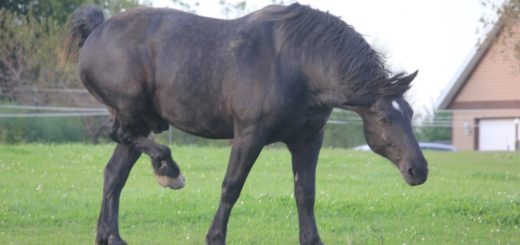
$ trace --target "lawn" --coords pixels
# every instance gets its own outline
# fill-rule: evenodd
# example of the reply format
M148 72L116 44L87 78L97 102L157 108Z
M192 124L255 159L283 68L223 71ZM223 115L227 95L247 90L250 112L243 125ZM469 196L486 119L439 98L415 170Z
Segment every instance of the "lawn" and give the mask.
M426 184L413 188L406 185L399 173L389 162L370 152L358 152L341 149L322 149L318 168L316 214L322 240L327 244L520 244L520 153L481 153L471 152L449 153L425 152L430 164L430 177ZM0 244L93 244L98 212L100 207L103 169L114 145L74 145L0 145ZM120 231L124 239L131 244L204 244L204 238L218 203L220 186L224 174L229 148L220 148L179 146L171 149L187 180L187 186L178 192L162 188L155 182L148 157L142 157L134 168L122 195L120 214ZM233 211L228 228L228 244L298 244L297 216L292 191L292 178L289 153L283 148L272 148L264 150L252 171L240 198Z

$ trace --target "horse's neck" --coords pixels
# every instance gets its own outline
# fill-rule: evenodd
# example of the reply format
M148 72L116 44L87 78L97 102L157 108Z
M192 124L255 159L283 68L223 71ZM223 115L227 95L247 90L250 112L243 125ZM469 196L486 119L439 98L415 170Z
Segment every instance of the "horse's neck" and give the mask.
M320 106L333 107L339 107L345 98L345 87L341 85L336 72L333 69L320 66L316 64L307 64L302 67L307 67L303 72L307 78L306 82L315 103Z

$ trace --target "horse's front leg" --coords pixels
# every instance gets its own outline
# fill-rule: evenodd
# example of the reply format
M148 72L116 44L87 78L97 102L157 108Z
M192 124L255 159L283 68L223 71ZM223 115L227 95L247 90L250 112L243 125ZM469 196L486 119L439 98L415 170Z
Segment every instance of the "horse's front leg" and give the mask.
M97 229L96 244L127 244L120 238L118 227L118 218L119 200L121 192L129 175L131 169L142 153L128 145L118 144L115 149L110 160L105 169L104 176L104 182L102 204Z
M319 152L322 144L323 134L323 130L321 130L307 138L296 140L287 144L292 156L292 163L294 178L295 196L298 212L300 233L299 238L301 244L309 245L322 244L317 228L314 213L315 191L315 185L316 169Z
M241 134L235 133L235 136L233 140L231 153L225 177L222 184L222 189L221 198L218 210L214 217L212 224L207 234L206 239L207 244L225 244L227 224L233 206L239 197L241 191L247 177L253 165L264 145L264 141L260 136L262 133L254 130L250 130Z

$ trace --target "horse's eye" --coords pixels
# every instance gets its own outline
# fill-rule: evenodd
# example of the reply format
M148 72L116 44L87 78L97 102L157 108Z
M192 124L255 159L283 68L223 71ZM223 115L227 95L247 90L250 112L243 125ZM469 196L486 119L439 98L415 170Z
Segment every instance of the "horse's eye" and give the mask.
M383 118L379 120L381 121L380 122L384 124L387 124L388 122L388 118Z

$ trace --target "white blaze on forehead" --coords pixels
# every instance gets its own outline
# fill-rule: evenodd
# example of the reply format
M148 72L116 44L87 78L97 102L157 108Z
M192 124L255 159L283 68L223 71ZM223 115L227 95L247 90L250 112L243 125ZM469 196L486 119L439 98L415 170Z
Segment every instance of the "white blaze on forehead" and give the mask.
M401 108L399 103L395 100L393 100L392 103L392 107L396 110L400 112L402 114L403 112Z

